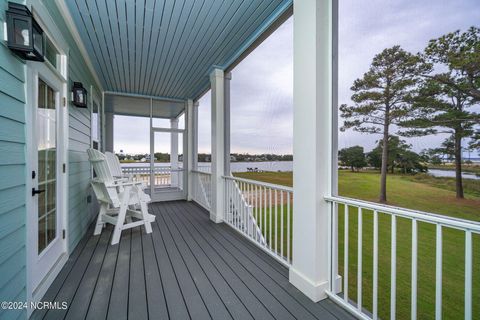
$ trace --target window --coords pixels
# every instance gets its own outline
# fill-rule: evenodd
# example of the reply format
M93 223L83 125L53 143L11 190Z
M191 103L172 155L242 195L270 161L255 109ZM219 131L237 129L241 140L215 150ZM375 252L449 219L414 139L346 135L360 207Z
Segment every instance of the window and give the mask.
M54 44L52 42L48 36L46 38L46 43L45 58L55 69L59 69L59 64L60 66L59 59L60 55Z
M92 148L97 149L95 150L100 150L101 135L100 110L98 103L94 100L92 108L91 123L91 130Z

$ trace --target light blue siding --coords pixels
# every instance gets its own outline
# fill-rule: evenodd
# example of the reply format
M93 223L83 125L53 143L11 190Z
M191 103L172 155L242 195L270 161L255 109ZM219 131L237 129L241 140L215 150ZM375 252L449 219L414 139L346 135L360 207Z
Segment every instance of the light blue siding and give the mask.
M25 165L26 161L25 146L25 66L23 62L12 54L2 40L0 46L0 276L0 301L26 301L26 210ZM0 310L0 319L14 319L26 317L26 311L6 310ZM8 1L0 0L0 22L2 30Z

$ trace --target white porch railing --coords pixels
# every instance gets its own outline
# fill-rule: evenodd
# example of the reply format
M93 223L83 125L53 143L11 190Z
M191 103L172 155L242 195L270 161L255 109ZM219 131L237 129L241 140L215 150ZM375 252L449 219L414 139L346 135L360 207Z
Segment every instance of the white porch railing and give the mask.
M282 263L288 266L291 264L292 252L292 245L291 241L292 227L293 192L292 188L229 176L224 176L225 184L224 190L226 211L225 222L248 238Z
M183 168L173 169L171 167L163 166L155 166L154 169L154 187L172 187L176 188L183 189ZM151 173L150 166L126 166L122 168L122 172L127 175L131 175L134 181L142 182L149 186L150 185Z
M402 266L402 280L408 274L410 289L410 319L417 319L418 281L422 280L422 285L434 288L435 319L442 319L442 298L448 291L442 293L444 283L442 276L445 265L443 261L444 252L441 248L446 245L449 255L458 255L458 269L464 269L463 297L455 296L459 304L464 304L464 319L472 319L472 284L473 270L478 270L477 266L472 270L472 234L480 234L480 223L422 212L340 197L327 197L326 200L331 203L331 249L330 259L332 287L328 294L333 300L363 319L376 319L380 317L395 319L397 315L397 303L405 303L405 294L398 300L397 295L405 290L397 291L397 284L404 287L405 282L397 283L397 278L400 274L397 270L398 263L406 259L397 253L403 251L406 242L410 269L409 272L405 272L406 266ZM381 244L383 251L390 251L390 266L381 265L383 269L390 267L389 283L380 283L383 295L390 291L390 309L388 314L379 315L379 229L383 236ZM420 273L418 266L418 251L419 237L425 239L429 232L434 238L435 262L432 262L431 268L424 269ZM356 233L356 260L352 262L357 274L349 274L349 250L355 250L349 247L349 237L350 233ZM335 288L338 267L343 268L343 288ZM371 281L371 292L367 292L362 286L366 284L364 277ZM373 253L367 252L365 243L372 241ZM356 285L356 292L350 298L349 285ZM453 241L454 246L458 247L458 251L454 252L449 244ZM475 249L475 262L479 257L479 250ZM385 230L389 230L389 239L385 239ZM341 243L343 235L343 246L336 246L337 241ZM369 303L364 303L364 296L368 296ZM368 255L371 261L361 261ZM444 233L448 235L448 242L445 241ZM338 260L343 260L343 266L338 264ZM363 234L368 227L369 234ZM399 225L401 234L396 232ZM379 215L382 228L379 227ZM387 306L389 301L382 301ZM343 291L341 295L335 293ZM420 242L422 247L426 244ZM380 258L385 258L385 253ZM390 248L387 247L390 240Z
M211 175L210 173L194 170L190 171L190 173L192 176L192 196L193 200L199 204L207 210L210 210L211 200Z

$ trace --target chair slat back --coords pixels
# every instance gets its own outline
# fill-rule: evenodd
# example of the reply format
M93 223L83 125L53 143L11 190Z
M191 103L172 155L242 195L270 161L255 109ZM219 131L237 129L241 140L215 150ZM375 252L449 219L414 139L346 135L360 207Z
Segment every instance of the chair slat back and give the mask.
M120 162L118 158L114 153L110 152L105 152L105 154L107 161L109 167L113 176L116 177L121 177L124 175L123 174Z
M89 160L93 166L97 177L99 181L106 183L113 183L114 178L110 169L107 163L107 159L105 155L99 151L91 148L87 150L88 157L89 155Z

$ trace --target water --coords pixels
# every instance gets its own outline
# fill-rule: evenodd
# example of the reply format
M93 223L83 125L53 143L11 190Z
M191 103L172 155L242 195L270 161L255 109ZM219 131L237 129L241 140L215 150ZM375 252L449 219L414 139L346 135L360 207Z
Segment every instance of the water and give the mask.
M245 172L249 171L249 168L260 171L286 172L293 171L293 161L272 161L270 162L231 162L231 168L232 172ZM455 171L449 170L430 169L427 173L435 177L455 177ZM200 170L203 171L210 172L211 162L199 162L198 165ZM462 178L467 179L480 180L480 177L475 175L474 173L462 172ZM123 163L122 166L149 166L149 163ZM163 163L156 163L156 166L162 167L163 166L169 166L169 164Z
M231 168L232 172L247 172L249 168L260 171L272 171L276 172L280 171L282 172L289 171L293 171L293 161L272 161L270 162L231 162ZM127 167L142 167L144 166L148 167L151 163L122 163L122 166ZM209 162L199 162L198 165L199 169L202 169L202 171L210 171L211 163ZM166 163L156 163L155 166L160 167L167 167L170 165Z
M435 177L450 177L454 178L455 176L455 171L453 170L447 170L433 169L429 169L427 173ZM476 173L462 172L462 178L467 179L480 180L480 176L476 176Z

